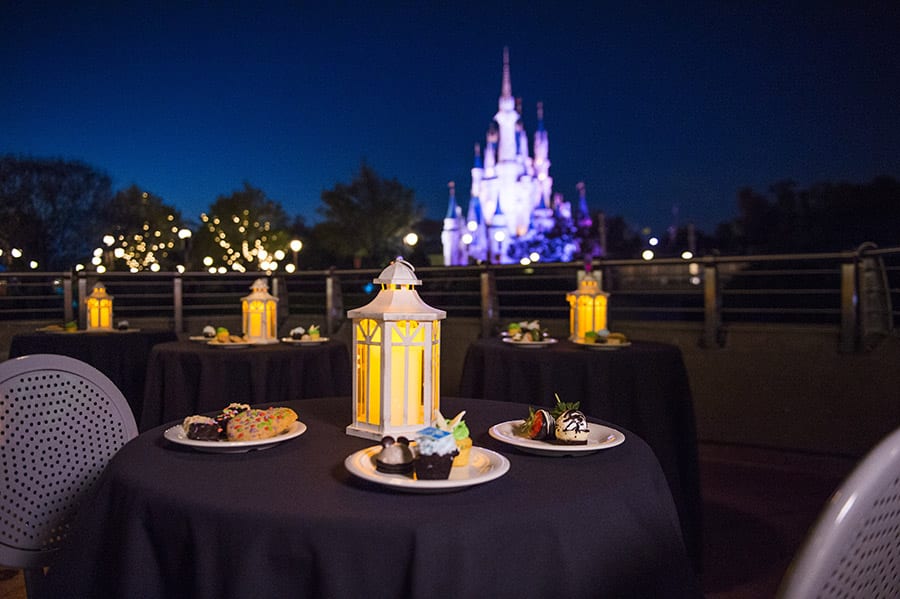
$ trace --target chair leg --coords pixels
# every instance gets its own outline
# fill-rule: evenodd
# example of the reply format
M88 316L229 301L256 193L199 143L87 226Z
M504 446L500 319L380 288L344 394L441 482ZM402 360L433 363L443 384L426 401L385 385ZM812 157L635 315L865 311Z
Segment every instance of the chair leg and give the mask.
M45 572L43 568L31 568L23 570L26 595L27 599L42 599L45 595L44 588L45 576Z

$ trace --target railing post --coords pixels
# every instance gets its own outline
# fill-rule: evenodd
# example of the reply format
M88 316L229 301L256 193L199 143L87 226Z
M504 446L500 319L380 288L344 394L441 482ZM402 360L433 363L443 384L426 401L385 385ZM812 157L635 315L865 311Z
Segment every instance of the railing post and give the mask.
M87 283L86 278L83 274L79 273L77 282L78 300L78 328L84 330L86 326L85 301L87 296Z
M182 333L185 331L184 326L183 299L183 281L182 276L179 274L173 278L173 300L174 322L174 328L176 333Z
M72 273L70 272L66 272L63 278L63 298L64 304L63 311L65 324L74 320L75 320L73 306L73 290Z
M704 273L704 327L701 345L706 348L722 347L723 344L722 334L721 295L717 265L713 260L706 260L703 265Z
M327 333L329 336L335 333L339 322L343 319L343 304L342 295L339 277L334 274L334 270L332 267L326 277L326 302L325 325Z
M499 316L499 312L495 276L493 270L483 269L480 276L481 314L482 338L488 338L495 334Z
M857 306L858 302L857 273L859 267L855 258L848 262L841 264L841 288L840 292L841 304L841 322L839 346L840 351L848 353L856 351L859 329Z

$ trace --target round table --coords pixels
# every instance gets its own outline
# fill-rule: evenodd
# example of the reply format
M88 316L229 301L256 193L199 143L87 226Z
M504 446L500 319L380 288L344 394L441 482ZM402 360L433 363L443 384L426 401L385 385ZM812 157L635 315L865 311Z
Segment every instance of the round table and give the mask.
M78 359L98 369L108 377L125 396L134 414L136 421L140 419L143 408L143 398L147 360L153 347L158 344L177 340L177 334L172 330L127 329L120 331L35 332L14 335L11 341L9 357L13 358L25 355L46 353L64 355Z
M146 386L144 390L144 407L140 420L140 429L145 430L171 420L181 419L188 415L218 410L232 402L252 404L282 402L297 399L346 395L351 393L350 359L346 344L335 340L327 340L318 343L302 344L280 343L233 348L210 346L205 342L187 341L159 344L153 348L146 365Z
M59 561L49 570L50 596L171 598L185 597L218 599L272 597L322 598L471 597L700 597L699 587L684 548L673 502L659 464L645 443L628 430L623 444L580 457L548 457L526 454L487 435L490 425L521 416L527 405L444 398L441 410L449 416L464 408L475 445L505 454L511 469L499 479L453 492L422 494L401 492L349 474L343 459L374 442L344 434L352 416L350 397L287 402L309 428L304 434L264 450L237 454L207 454L164 440L165 425L139 435L112 459L93 498L82 509Z
M564 340L545 346L522 346L492 338L478 340L469 346L463 366L459 394L468 397L528 403L533 406L553 407L556 393L565 402L579 402L581 410L591 416L609 421L633 430L645 440L656 453L669 482L681 519L688 550L699 569L702 549L702 510L694 412L688 377L680 349L675 345L653 342L632 341L630 346L613 349L590 348Z

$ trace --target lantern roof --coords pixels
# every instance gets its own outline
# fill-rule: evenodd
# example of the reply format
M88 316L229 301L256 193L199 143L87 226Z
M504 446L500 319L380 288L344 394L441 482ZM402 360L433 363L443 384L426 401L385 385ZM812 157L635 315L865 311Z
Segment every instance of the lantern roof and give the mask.
M99 282L95 284L89 297L96 298L110 298L113 296L109 296L104 285Z
M578 289L568 293L567 296L577 296L584 295L599 296L601 295L609 297L609 293L602 290L600 286L600 282L593 272L587 271L579 282Z
M243 297L242 300L251 300L255 299L257 300L278 301L278 298L268 293L268 286L267 281L263 278L259 278L250 286L251 292L248 296Z
M432 307L425 303L411 286L421 284L421 280L417 279L414 274L414 267L398 256L373 282L387 286L380 290L372 301L364 306L347 311L348 318L374 318L393 321L406 320L426 320L445 319L446 311Z
M373 283L384 284L409 285L421 285L422 281L417 278L414 273L414 266L399 256L389 264L380 274L377 278L373 279Z

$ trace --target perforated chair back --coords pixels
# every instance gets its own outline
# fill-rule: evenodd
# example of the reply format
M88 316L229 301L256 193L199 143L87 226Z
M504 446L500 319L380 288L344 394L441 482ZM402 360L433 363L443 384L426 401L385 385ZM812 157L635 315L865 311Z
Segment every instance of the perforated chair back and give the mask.
M49 565L56 550L67 537L70 524L81 501L90 490L114 454L138 433L134 417L123 395L113 383L97 369L76 359L59 355L37 354L0 362L0 516L0 564L29 571Z
M900 428L880 442L857 466L832 496L783 579L779 594L782 599L835 598L862 598L871 599L900 597Z

